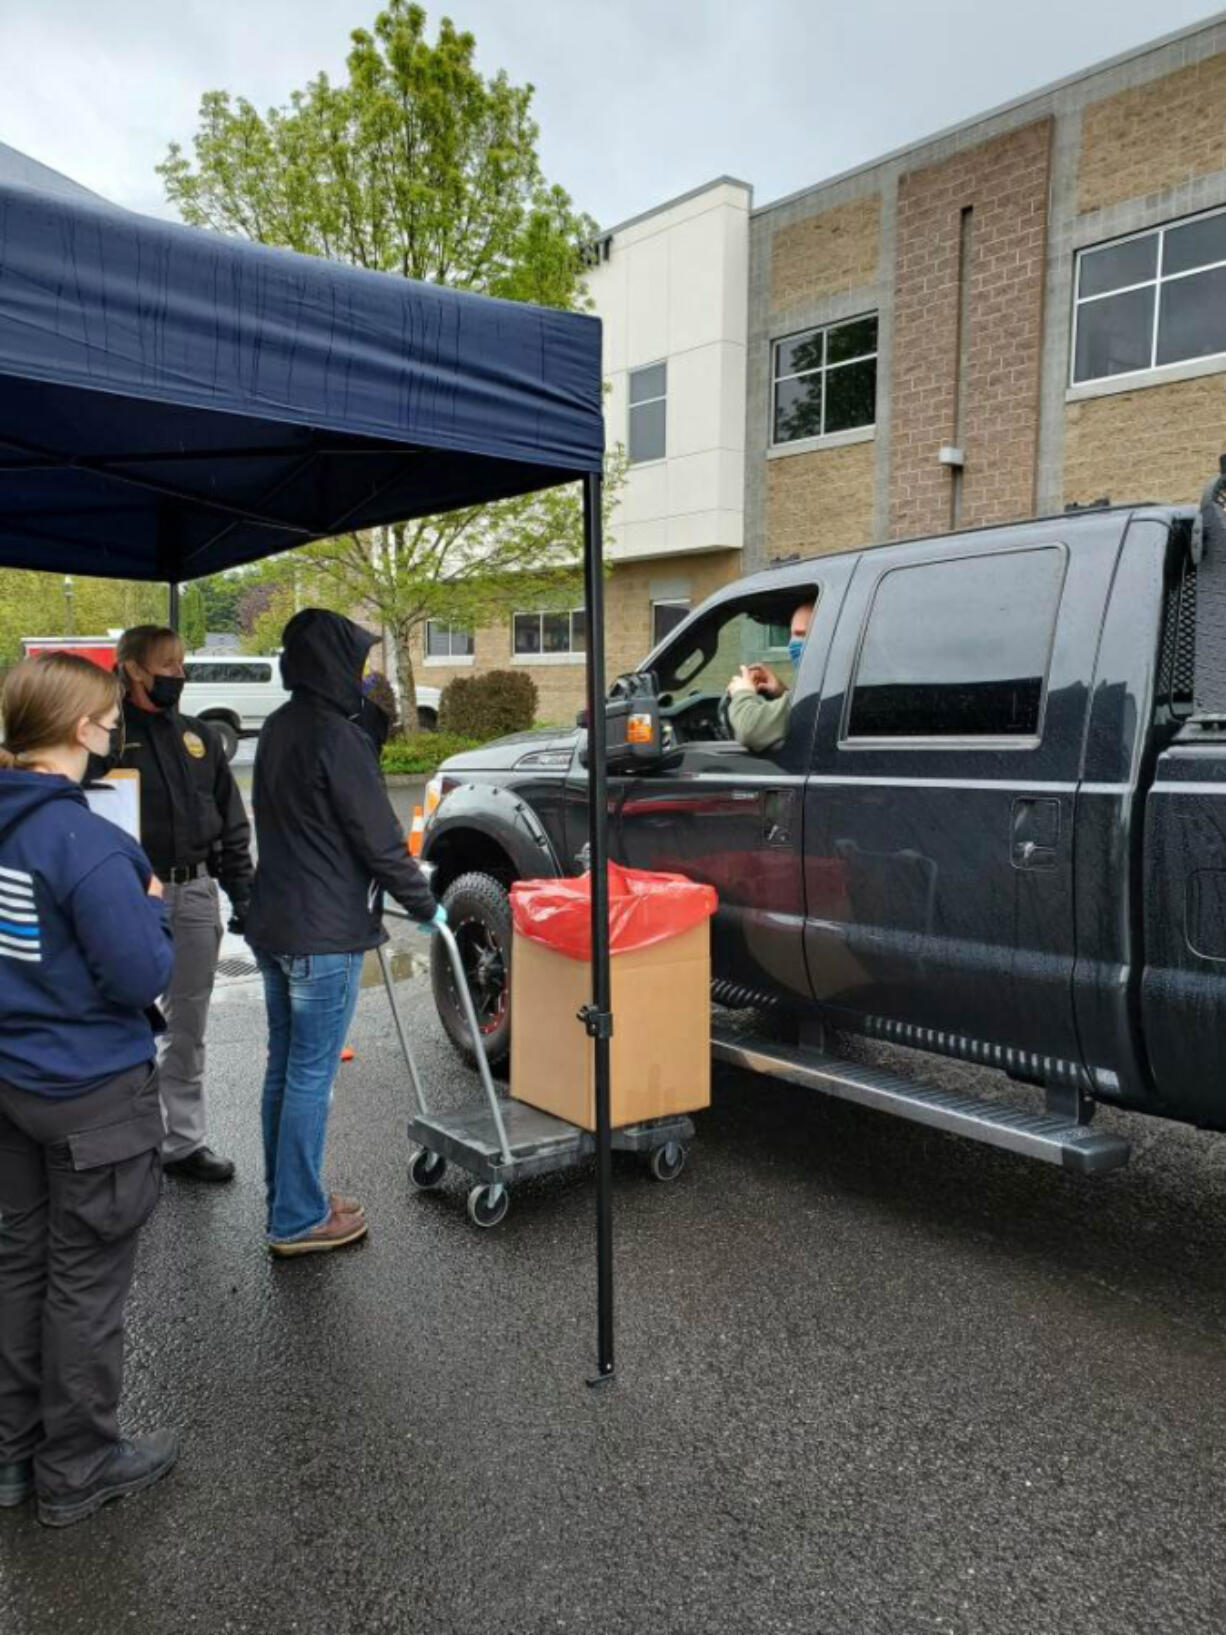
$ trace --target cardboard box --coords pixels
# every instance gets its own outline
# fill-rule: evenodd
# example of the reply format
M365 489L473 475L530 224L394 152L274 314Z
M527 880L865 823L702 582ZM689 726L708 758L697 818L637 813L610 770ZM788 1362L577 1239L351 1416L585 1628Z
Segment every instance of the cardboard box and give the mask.
M634 952L611 957L614 1032L610 1043L612 1127L705 1108L710 1104L710 920L681 935ZM511 991L511 1096L587 1129L595 1129L594 1045L576 1014L591 998L590 966L516 934L513 943Z

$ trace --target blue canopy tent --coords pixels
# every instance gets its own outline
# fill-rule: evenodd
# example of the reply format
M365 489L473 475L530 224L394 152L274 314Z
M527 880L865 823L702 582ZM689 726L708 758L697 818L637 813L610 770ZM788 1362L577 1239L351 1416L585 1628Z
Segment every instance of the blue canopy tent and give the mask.
M593 871L593 1001L587 1025L595 1040L598 1129L598 1379L613 1373L608 1037L609 995L601 513L603 430L600 324L589 316L485 298L285 252L129 213L26 161L0 148L0 566L164 582L177 584L321 538L580 480L584 485L590 853Z

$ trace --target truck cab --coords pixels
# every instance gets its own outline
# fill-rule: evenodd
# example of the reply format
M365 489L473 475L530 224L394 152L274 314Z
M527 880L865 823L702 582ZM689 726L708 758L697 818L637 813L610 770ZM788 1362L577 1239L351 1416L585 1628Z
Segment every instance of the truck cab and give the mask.
M830 1030L847 1030L996 1067L1044 1091L1043 1115L1083 1127L1098 1100L1226 1128L1226 1095L1215 1088L1216 1039L1226 1016L1226 856L1220 855L1226 763L1216 723L1192 718L1196 620L1195 509L1143 506L1110 508L787 563L726 587L688 617L642 664L657 692L663 753L654 765L609 776L610 853L631 866L680 872L715 886L721 904L713 926L713 997L723 1006L776 1014L799 1049L821 1052ZM583 866L585 779L578 733L492 746L443 766L423 848L444 894L464 875L484 872L501 890L526 873L573 872ZM725 689L743 664L768 663L791 693L784 737L767 751L749 751L732 736ZM814 605L807 641L795 668L786 661L786 627L799 603ZM506 986L508 937L493 929L484 968ZM494 1005L489 1040L501 1049L506 1019Z

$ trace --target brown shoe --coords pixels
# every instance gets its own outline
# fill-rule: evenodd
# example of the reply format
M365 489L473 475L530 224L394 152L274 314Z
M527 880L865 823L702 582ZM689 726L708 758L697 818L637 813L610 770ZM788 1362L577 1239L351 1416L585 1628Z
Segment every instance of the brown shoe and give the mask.
M330 1196L330 1207L333 1213L337 1215L365 1216L364 1204L359 1199L349 1196L333 1193Z
M367 1234L368 1224L364 1215L342 1214L333 1209L327 1220L304 1237L292 1240L269 1240L269 1249L273 1256L286 1257L335 1249L354 1243Z

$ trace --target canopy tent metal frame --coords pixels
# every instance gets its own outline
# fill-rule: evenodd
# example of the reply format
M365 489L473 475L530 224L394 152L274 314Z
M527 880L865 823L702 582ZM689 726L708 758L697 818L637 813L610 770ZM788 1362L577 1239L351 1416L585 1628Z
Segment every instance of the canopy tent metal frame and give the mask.
M614 1294L609 1044L612 1028L609 952L602 496L604 447L600 325L596 318L456 292L134 215L84 192L41 184L37 167L5 168L0 148L0 565L168 584L171 622L176 624L180 584L318 539L578 481L583 487L583 560L587 625L588 836L592 877L591 1002L577 1020L593 1039L597 1131L597 1384L614 1378Z

